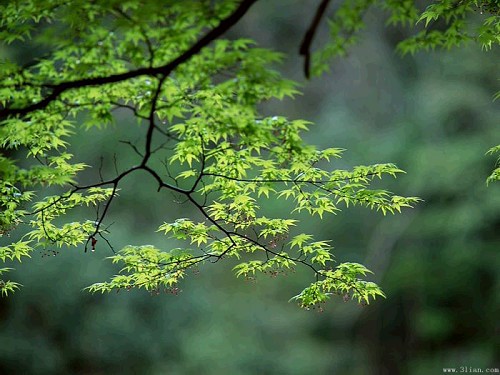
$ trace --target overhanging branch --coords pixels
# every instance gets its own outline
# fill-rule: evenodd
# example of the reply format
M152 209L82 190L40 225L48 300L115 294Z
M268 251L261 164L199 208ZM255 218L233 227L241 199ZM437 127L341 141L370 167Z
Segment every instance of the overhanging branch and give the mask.
M310 78L310 64L311 52L310 50L313 39L319 26L321 20L325 12L330 0L323 0L318 7L315 15L303 39L299 50L299 54L304 56L304 73L306 78Z

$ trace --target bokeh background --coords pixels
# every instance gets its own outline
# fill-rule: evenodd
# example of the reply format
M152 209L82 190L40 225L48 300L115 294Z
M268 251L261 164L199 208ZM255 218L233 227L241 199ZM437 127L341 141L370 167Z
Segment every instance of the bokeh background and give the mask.
M301 83L302 95L293 100L265 103L262 112L310 120L315 123L305 138L320 147L346 147L344 158L334 164L339 168L379 162L394 162L408 172L396 180L386 180L384 186L402 195L416 195L425 200L414 209L389 218L362 208L349 209L320 221L306 223L319 239L332 239L337 260L359 261L375 272L372 279L379 283L388 296L364 307L338 299L328 303L324 312L305 311L286 301L310 281L311 275L302 271L274 278L260 277L254 282L234 278L231 262L203 266L184 281L181 294L152 296L145 292L125 292L103 296L89 294L81 289L118 271L104 258L112 254L104 245L94 253L84 253L82 249L62 249L57 255L37 253L9 275L25 287L10 297L0 299L0 374L194 374L273 374L441 374L443 367L499 368L500 186L484 183L496 160L484 152L498 143L500 110L492 95L498 90L499 49L486 53L473 45L456 50L402 57L393 51L396 43L407 35L406 31L384 27L384 14L375 12L366 15L367 27L360 42L345 59L335 61L329 74L306 82L302 75L302 63L297 51L317 2L309 0L269 1L257 3L243 21L229 35L255 38L261 46L281 51L286 55L280 71ZM190 215L190 208L176 203L172 195L155 193L154 182L139 175L126 181L119 200L114 202L110 240L117 249L126 244L153 244L167 250L171 244L151 230L164 221ZM144 132L126 113L117 113L116 124L104 130L79 131L72 147L77 159L97 167L103 159L103 174L114 176L114 154L120 169L134 163L133 153L118 140L140 142ZM0 47L1 53L24 59L35 52L18 47L8 49ZM270 209L278 216L287 214L272 201ZM96 167L83 178L96 177Z

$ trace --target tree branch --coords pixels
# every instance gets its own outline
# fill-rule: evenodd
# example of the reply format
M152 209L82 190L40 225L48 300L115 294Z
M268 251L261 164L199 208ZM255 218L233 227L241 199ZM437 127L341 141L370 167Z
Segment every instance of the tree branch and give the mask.
M310 60L311 54L310 50L312 42L320 23L321 19L323 16L330 1L331 0L323 0L318 7L315 15L303 39L299 50L299 54L304 56L304 73L306 78L310 79Z

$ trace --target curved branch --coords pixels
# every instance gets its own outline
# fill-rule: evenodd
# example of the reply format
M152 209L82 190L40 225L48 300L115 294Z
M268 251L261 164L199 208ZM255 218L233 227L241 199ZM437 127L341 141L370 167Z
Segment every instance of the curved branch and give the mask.
M310 60L311 54L310 50L313 39L316 33L318 27L323 16L330 1L331 0L323 0L318 7L315 15L303 39L299 50L299 54L304 56L304 73L306 78L310 79Z

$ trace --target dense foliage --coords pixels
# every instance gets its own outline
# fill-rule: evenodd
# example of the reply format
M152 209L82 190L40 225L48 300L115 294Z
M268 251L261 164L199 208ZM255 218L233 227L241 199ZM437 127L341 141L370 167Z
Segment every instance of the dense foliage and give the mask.
M335 213L343 205L361 205L392 214L419 201L370 186L374 179L403 172L393 164L359 166L349 170L328 167L331 158L340 157L341 148L318 149L303 142L301 132L307 130L307 122L260 114L258 106L262 101L296 95L295 86L269 67L280 60L280 54L254 47L252 41L220 39L221 35L240 19L255 1L169 2L39 2L24 3L2 5L1 38L6 43L22 43L44 51L32 61L3 60L1 76L1 145L6 152L1 158L1 234L17 236L27 225L31 230L0 249L2 261L22 260L35 250L82 245L86 252L104 244L113 252L112 261L122 265L122 272L108 282L94 284L88 289L101 292L139 287L152 291L174 291L188 269L232 257L243 260L234 268L238 276L253 277L258 273L278 274L302 265L309 268L315 280L294 298L305 308L324 303L333 293L364 303L382 293L376 284L360 279L369 272L362 264L347 262L335 265L331 245L302 232L293 212L306 212L321 219L325 213ZM109 240L107 216L127 175L145 171L158 184L158 191L176 192L182 203L197 207L200 216L165 223L156 229L188 245L166 251L150 245L128 246L116 253ZM72 135L84 128L101 127L113 122L117 111L129 111L144 128L143 146L127 141L138 162L117 172L110 180L95 172L93 181L82 183L78 178L87 167L65 149ZM447 1L429 7L421 16L409 6L388 2L383 6L392 12L390 23L404 23L445 17L450 25L444 32L426 32L401 44L403 52L414 52L416 48L455 45L468 38L462 36L464 14L484 5L467 1L459 6ZM372 2L345 2L330 24L334 39L312 64L315 73L324 70L324 59L340 53L351 43L337 33L352 34L362 27L362 14ZM498 10L493 7L477 35L485 49L498 41ZM270 199L290 200L290 218L269 217L261 207ZM13 291L20 285L12 281L1 281L2 295ZM72 220L74 209L85 219ZM30 162L17 162L21 152ZM8 150L17 150L16 159L9 156Z

